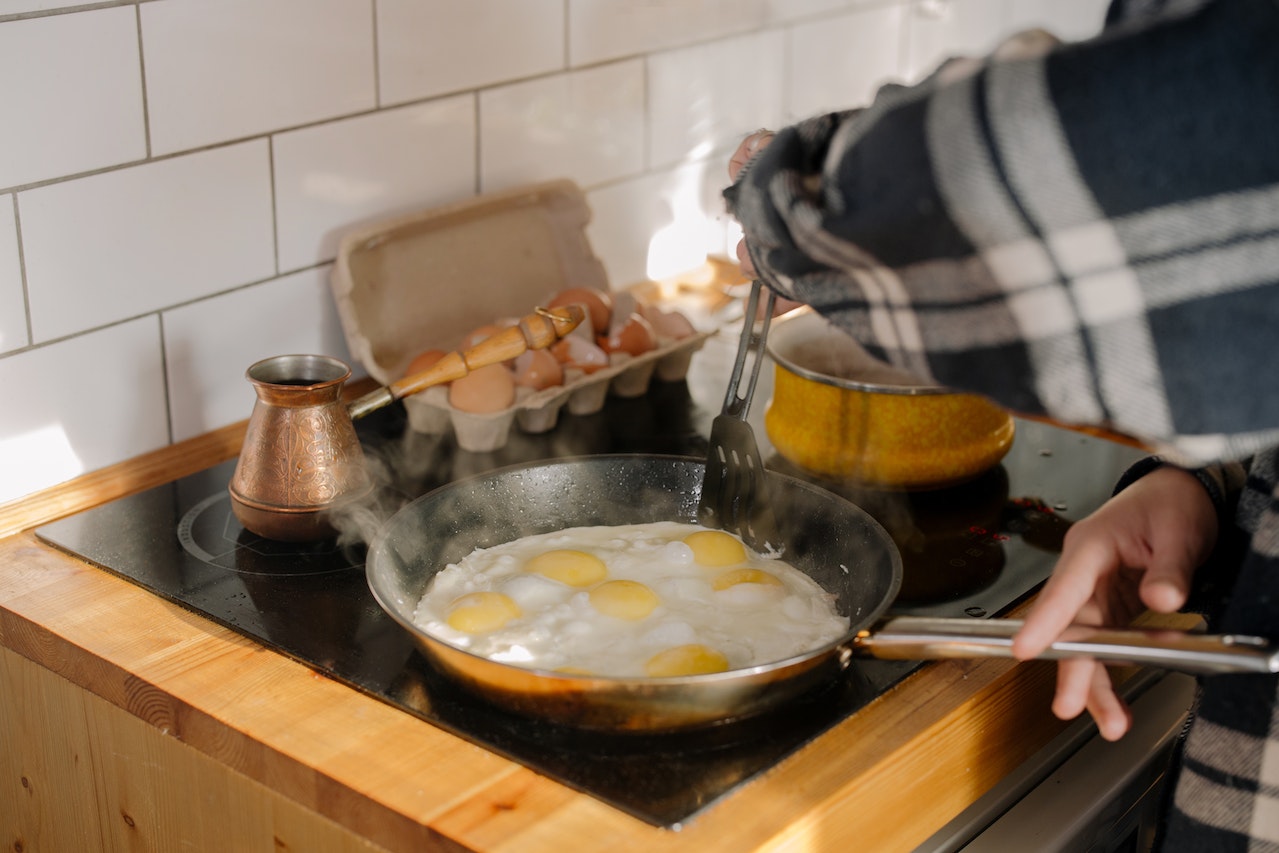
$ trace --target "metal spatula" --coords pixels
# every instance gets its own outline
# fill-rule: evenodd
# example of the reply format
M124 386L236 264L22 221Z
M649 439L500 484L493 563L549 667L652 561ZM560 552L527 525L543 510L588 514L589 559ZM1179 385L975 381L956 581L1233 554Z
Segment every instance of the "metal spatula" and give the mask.
M755 324L762 286L758 280L753 282L746 308L742 333L722 412L713 421L706 467L698 509L698 519L702 525L735 533L754 549L763 552L781 547L768 494L765 468L752 430L746 419L764 355L763 345L771 320L776 295L770 290L766 290L765 309L757 332ZM755 355L744 393L739 396L738 387L744 372L746 359L753 347Z

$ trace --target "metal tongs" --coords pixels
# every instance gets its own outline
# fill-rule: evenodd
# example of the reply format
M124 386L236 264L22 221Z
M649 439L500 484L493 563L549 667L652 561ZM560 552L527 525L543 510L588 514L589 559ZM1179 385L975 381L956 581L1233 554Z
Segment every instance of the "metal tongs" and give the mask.
M763 316L757 332L755 324L762 286L759 280L754 280L746 306L741 336L722 411L713 421L706 466L698 508L698 520L702 525L735 533L757 552L780 551L781 543L768 494L767 476L753 431L746 419L764 356L764 343L771 321L776 295L771 289L766 290ZM748 355L753 348L755 356L744 393L739 396L738 389Z

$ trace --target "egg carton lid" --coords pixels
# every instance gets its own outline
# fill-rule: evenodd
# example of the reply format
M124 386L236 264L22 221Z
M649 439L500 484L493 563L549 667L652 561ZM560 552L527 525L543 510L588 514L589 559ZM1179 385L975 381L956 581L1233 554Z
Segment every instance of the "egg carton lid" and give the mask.
M561 179L473 197L459 202L380 220L348 233L341 240L330 281L349 350L370 375L384 385L399 378L411 359L426 348L457 349L463 335L476 327L506 316L524 316L555 292L571 285L609 291L606 271L589 244L584 230L592 215L582 190L571 180Z
M612 294L603 265L593 253L584 230L592 215L581 190L570 180L559 180L476 197L454 204L390 218L362 227L343 237L330 281L351 355L383 386L400 378L411 360L425 349L457 350L464 335L480 326L526 314L566 287L586 287ZM541 433L553 428L563 407L580 416L600 410L608 393L628 398L645 393L653 376L670 381L684 379L692 355L714 331L703 329L680 339L659 338L656 349L634 356L613 352L608 366L587 374L576 368L565 369L565 383L536 391L519 387L514 405L492 413L468 413L451 406L446 386L433 387L403 399L410 427L417 433L438 433L451 428L464 450L487 451L502 447L515 423L526 433ZM570 334L589 334L581 326Z

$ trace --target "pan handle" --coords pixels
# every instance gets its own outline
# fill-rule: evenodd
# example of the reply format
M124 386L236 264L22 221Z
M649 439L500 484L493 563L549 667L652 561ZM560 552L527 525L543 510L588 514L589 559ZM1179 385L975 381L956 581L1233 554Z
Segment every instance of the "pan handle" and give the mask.
M1053 660L1074 657L1090 657L1110 663L1144 665L1194 674L1227 674L1234 673L1271 674L1279 672L1279 651L1263 638L1254 636L1197 634L1174 630L1112 629L1074 625L1036 659ZM905 660L960 658L1011 658L1012 639L1023 623L1019 620L997 619L983 620L892 616L861 632L852 640L850 652L882 659Z

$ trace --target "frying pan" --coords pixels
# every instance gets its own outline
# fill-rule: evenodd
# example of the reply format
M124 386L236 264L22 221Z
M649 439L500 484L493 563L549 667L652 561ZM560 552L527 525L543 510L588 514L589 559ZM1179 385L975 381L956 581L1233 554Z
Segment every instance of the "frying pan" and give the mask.
M615 678L537 670L496 662L449 645L414 625L413 612L436 572L474 551L523 537L572 527L674 521L695 523L705 462L695 458L621 453L507 467L445 486L404 505L383 527L370 546L365 572L373 595L386 612L410 632L428 661L454 681L510 711L581 727L616 732L655 732L697 728L750 716L772 709L837 676L857 654L889 659L1010 656L1009 645L1021 622L1009 620L882 618L902 585L902 560L890 536L870 515L850 502L808 482L770 471L768 483L786 560L833 594L838 612L851 620L848 632L838 640L785 660L726 672L667 678ZM1044 658L1084 655L1121 662L1146 663L1193 672L1276 672L1275 654L1257 638L1094 630L1087 637L1060 640Z

